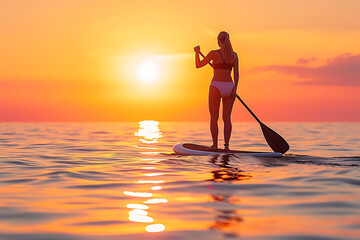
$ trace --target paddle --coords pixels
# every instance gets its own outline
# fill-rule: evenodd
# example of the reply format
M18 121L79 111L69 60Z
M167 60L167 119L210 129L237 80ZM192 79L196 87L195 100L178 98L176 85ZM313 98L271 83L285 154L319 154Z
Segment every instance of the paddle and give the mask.
M276 152L284 153L288 151L289 147L288 143L277 133L268 127L263 123L259 120L259 119L250 109L240 97L236 94L237 99L241 102L244 106L256 120L260 125L265 139L268 144L273 151ZM200 55L204 58L206 57L199 50ZM210 67L211 66L213 64L209 63Z

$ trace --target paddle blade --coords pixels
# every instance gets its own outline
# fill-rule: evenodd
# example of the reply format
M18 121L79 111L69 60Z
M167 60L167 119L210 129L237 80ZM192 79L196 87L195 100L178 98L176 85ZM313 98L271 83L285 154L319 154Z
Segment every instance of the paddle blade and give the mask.
M278 152L283 153L283 154L289 150L289 146L287 142L277 133L262 123L260 124L261 128L266 141L270 147L274 152Z

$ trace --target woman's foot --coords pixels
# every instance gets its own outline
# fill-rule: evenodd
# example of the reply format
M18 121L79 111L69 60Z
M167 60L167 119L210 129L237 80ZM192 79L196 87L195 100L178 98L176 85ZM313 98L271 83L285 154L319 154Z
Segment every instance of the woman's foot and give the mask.
M226 151L230 151L229 146L229 144L224 144L224 150Z
M214 145L213 145L209 147L209 150L218 150L218 147Z

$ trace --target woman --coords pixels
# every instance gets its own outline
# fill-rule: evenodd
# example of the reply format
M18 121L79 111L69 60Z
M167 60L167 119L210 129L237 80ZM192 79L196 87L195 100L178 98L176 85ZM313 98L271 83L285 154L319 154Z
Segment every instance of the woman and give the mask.
M200 47L198 46L194 47L195 55L195 60L196 68L200 68L210 63L214 70L214 75L211 82L209 90L209 110L211 119L210 122L210 126L213 144L210 148L215 150L218 149L218 123L220 102L222 98L223 108L224 134L225 145L224 143L225 150L229 150L229 143L232 129L231 118L231 114L236 95L237 85L238 87L239 73L238 55L233 51L228 32L223 31L219 33L217 38L220 49L211 51L209 53L203 60L200 60L199 53L200 55ZM231 77L231 72L234 68L234 83Z

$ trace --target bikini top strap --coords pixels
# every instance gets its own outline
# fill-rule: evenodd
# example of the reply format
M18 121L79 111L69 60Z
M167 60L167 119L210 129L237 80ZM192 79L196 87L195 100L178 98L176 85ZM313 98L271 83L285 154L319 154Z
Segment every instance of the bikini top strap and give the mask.
M218 50L219 53L223 61L224 64L225 62L225 61L222 55L220 50Z

